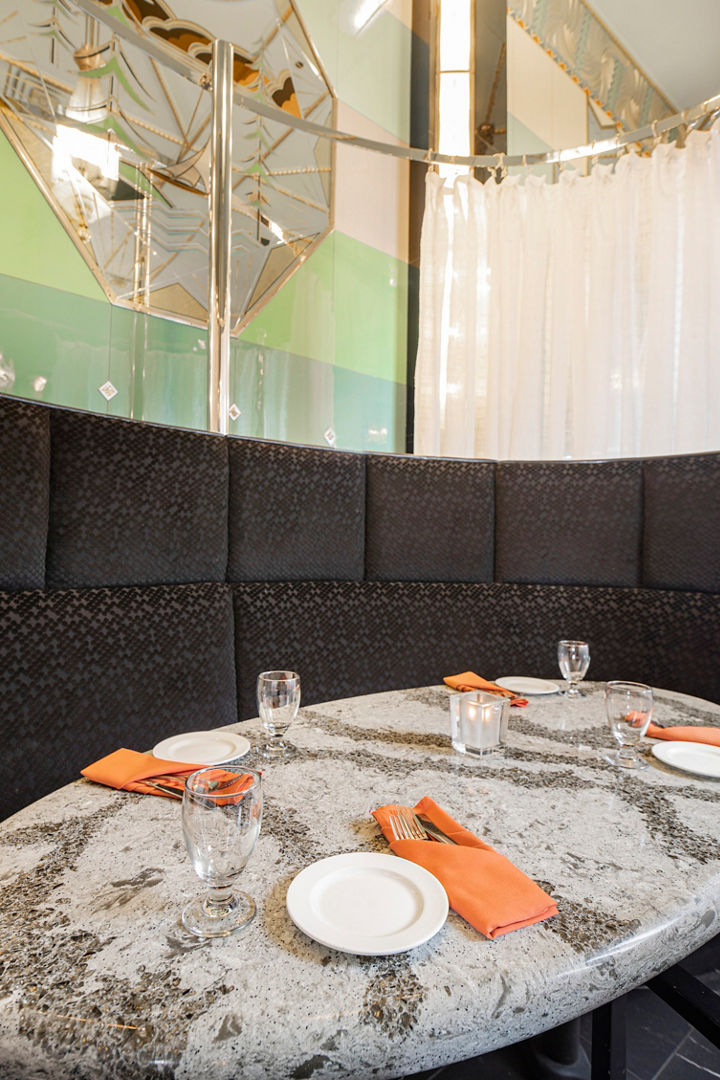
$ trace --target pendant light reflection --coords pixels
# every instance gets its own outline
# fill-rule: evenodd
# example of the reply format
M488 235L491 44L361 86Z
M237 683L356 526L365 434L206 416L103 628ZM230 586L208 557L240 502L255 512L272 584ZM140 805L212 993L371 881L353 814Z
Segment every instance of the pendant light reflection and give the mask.
M119 151L117 145L107 138L95 135L81 129L59 124L52 142L53 156L53 173L55 177L74 168L88 179L97 174L106 180L117 181L119 177Z

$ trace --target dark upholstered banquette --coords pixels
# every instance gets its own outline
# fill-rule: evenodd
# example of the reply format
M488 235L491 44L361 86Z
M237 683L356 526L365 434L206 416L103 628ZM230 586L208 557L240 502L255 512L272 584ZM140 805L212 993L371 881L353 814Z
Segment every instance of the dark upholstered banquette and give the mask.
M226 724L255 715L255 677L263 669L287 665L302 672L304 704L372 691L439 683L444 675L470 669L489 677L515 673L557 678L556 641L578 636L591 642L590 679L630 678L720 701L720 454L600 462L502 463L354 453L189 432L54 408L0 397L0 725L2 733L1 817L76 777L81 767L121 745L144 750L171 733Z

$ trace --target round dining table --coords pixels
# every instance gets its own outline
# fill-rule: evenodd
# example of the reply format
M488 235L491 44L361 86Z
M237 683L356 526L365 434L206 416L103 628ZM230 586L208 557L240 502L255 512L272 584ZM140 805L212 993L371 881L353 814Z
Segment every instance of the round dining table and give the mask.
M287 760L264 762L259 753L264 734L257 719L234 726L253 743L242 762L263 769L265 806L259 841L239 883L257 901L258 913L248 929L207 941L192 937L178 921L185 903L204 889L185 852L180 801L112 789L80 779L29 806L0 825L0 1078L74 1080L325 1078L395 1078L469 1058L548 1030L623 994L689 954L720 931L719 779L684 772L654 757L649 740L642 751L650 767L632 772L610 766L602 755L611 748L601 684L584 683L576 700L554 693L529 697L526 708L512 708L504 749L477 759L452 749L449 733L449 690L438 686L375 694L303 707L287 735L297 752ZM489 941L452 910L437 933L415 949L388 955L358 955L321 945L296 927L286 909L287 889L300 870L344 852L388 853L388 843L371 815L383 803L414 804L429 795L442 809L508 858L555 899L559 914ZM720 725L720 706L658 689L654 719L660 724Z

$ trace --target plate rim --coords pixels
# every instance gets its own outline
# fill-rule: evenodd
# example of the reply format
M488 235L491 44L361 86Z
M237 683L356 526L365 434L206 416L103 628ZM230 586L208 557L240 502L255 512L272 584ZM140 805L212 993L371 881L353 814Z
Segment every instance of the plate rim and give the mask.
M201 737L205 739L209 736L229 738L238 742L238 752L228 756L224 756L204 763L209 766L226 763L244 755L250 750L251 744L247 737L235 732L218 729L211 729L203 731L180 732L162 739L153 747L152 756L169 761L186 762L186 757L181 758L170 756L160 748L175 740L196 737Z
M713 779L720 779L720 747L706 744L691 740L661 740L652 745L652 752L661 762L690 775ZM670 760L666 760L664 755L671 754L676 750L681 751L686 748L691 749L696 752L700 749L700 753L709 751L712 759L717 751L718 761L718 768L717 772L700 771L680 765Z
M427 942L440 930L447 920L449 905L446 892L440 881L426 869L418 864L389 853L356 851L338 853L313 862L297 873L289 885L286 896L286 906L290 919L301 932L320 945L351 955L375 956L392 955L408 951ZM420 936L413 938L408 932L408 928L389 936L390 943L393 937L400 940L388 945L388 937L384 938L386 945L379 947L380 939L370 935L358 935L358 940L363 939L357 948L346 942L338 944L337 939L331 940L332 935L317 936L310 921L306 922L297 908L296 895L307 880L318 876L319 868L331 869L360 862L390 868L420 888L424 897L438 903L438 912Z
M527 676L502 676L494 681L505 689L510 689L517 693L524 693L532 695L548 695L560 692L560 685L551 680ZM531 681L538 684L543 684L547 687L553 686L553 689L546 689L526 690L520 691L503 685L509 681L521 680L526 681Z

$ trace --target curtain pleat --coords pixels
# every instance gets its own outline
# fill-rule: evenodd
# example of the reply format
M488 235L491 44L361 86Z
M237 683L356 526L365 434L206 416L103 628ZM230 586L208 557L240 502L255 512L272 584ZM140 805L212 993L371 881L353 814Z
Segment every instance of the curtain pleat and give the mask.
M566 170L555 185L533 176L480 183L466 175L449 190L435 174L428 174L420 269L420 339L416 370L415 444L417 453L497 459L587 459L720 449L720 132L691 132L684 149L663 143L650 155L627 154L614 165L597 165L587 177Z

